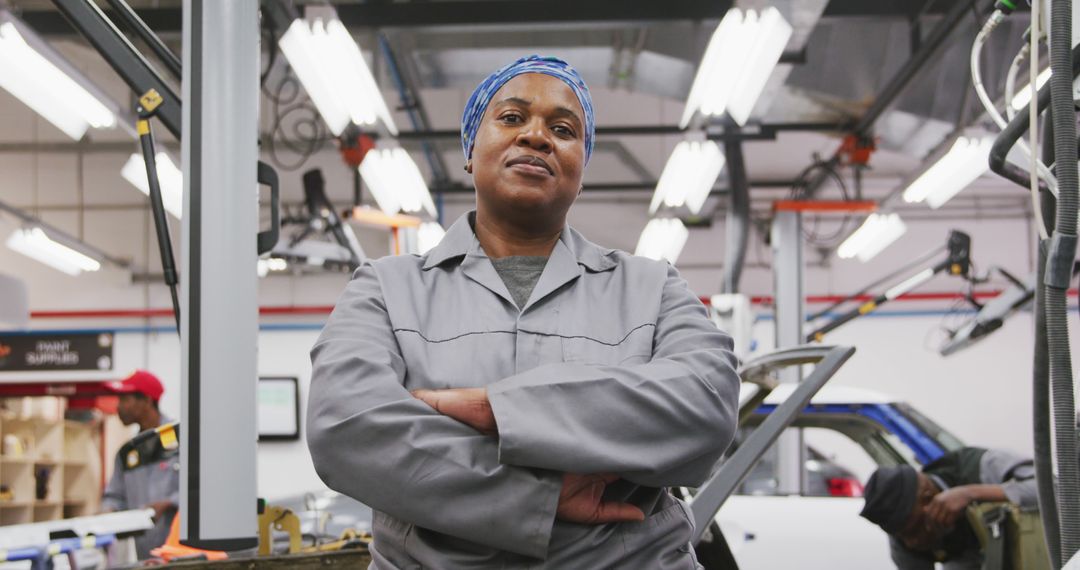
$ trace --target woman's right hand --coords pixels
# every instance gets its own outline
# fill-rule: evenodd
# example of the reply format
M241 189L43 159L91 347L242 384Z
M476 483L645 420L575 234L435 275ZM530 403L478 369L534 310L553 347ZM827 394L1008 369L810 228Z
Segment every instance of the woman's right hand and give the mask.
M608 474L584 474L565 473L563 479L563 484L560 494L555 518L563 521L581 524L602 524L614 522L634 522L643 521L645 516L642 510L630 503L602 502L602 496L607 485L619 479L618 475Z

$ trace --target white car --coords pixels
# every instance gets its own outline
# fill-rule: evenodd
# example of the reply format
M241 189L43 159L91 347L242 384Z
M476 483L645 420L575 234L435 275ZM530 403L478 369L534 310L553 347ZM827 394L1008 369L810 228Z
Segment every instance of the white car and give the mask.
M821 389L788 429L801 429L809 454L804 466L804 490L798 495L777 495L773 469L775 451L770 449L715 516L739 570L790 568L809 570L877 569L894 567L889 554L888 538L879 528L858 516L863 504L861 483L879 466L907 463L918 467L962 446L960 441L908 405L872 391L828 385ZM793 385L780 385L742 422L741 435L755 428L793 392ZM723 547L702 542L698 549L707 570L728 570L733 566L723 553L706 549Z

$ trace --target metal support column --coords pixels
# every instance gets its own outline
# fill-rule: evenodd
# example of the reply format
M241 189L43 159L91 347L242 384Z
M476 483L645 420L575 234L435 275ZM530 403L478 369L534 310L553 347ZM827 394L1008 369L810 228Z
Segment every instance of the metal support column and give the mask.
M181 541L195 547L218 550L237 550L255 547L257 534L256 471L256 387L257 309L256 240L258 219L256 175L259 54L258 0L183 0L183 129L184 211L182 241L182 379L181 505Z
M792 348L803 343L803 328L805 318L803 284L803 246L801 213L794 211L777 211L773 221L771 238L774 276L775 322L776 349ZM801 430L789 429L778 438L776 445L776 463L777 493L782 494L799 494L803 487L802 482L804 447ZM797 383L801 381L802 372L800 367L796 366L779 371L780 383Z

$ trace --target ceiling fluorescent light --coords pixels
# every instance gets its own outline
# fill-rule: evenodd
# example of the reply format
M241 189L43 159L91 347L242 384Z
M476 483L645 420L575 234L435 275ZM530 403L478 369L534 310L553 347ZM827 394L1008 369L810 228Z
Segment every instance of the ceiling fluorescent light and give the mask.
M116 109L104 94L90 83L83 75L28 28L17 21L8 13L0 11L0 87L9 92L74 140L80 140L89 128L108 128L117 125Z
M634 254L658 260L664 259L674 264L678 258L687 240L689 232L682 222L676 218L656 218L649 221L641 235Z
M17 252L72 276L76 276L85 271L98 271L101 266L99 261L56 241L52 240L44 231L36 227L18 229L8 238L6 245L11 249Z
M875 214L870 215L865 222L842 243L836 252L841 259L856 257L863 262L869 261L888 246L894 242L906 232L906 226L897 214Z
M698 110L706 116L721 116L725 111L740 125L745 124L792 34L793 29L775 7L769 7L759 12L752 10L730 9L713 33L692 86L680 124L684 129Z
M269 272L273 271L278 272L288 270L288 264L286 260L279 258L261 258L257 260L257 275L261 278L266 276Z
M682 141L676 146L663 171L657 185L649 210L650 214L654 214L661 204L668 207L679 207L686 205L693 214L699 213L725 163L725 158L718 145L712 141Z
M166 210L178 219L182 218L183 204L183 176L166 152L159 152L155 155L156 165L163 204ZM131 155L121 170L121 176L144 194L149 195L149 187L146 172L146 166L141 154L137 153Z
M1010 103L1014 110L1020 111L1029 104L1031 98L1030 83L1026 84L1015 93ZM1040 89L1044 86L1051 76L1051 68L1048 67L1038 74L1036 81L1036 90Z
M921 202L925 200L931 208L936 209L945 203L989 170L989 153L994 141L993 137L959 137L945 154L941 157L904 190L903 195L905 202Z
M436 216L436 210L429 191L417 166L405 150L399 147L375 149L368 152L359 167L360 173L382 211L390 216L400 212L413 213L425 211L432 217Z
M337 137L351 122L359 125L374 125L379 118L391 134L397 135L398 131L380 91L357 44L337 16L325 19L319 18L308 21L304 19L296 19L279 40L279 46L332 133Z
M437 245L445 235L446 232L440 224L436 222L425 222L418 227L418 244L419 254L422 255L426 253Z

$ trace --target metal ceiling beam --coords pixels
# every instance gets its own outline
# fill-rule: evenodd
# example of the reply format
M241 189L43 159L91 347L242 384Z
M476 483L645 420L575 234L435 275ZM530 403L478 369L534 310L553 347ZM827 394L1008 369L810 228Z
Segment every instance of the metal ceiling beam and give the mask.
M662 2L639 0L525 0L503 1L481 0L444 0L437 2L368 2L356 4L339 4L335 6L340 18L350 28L411 27L431 27L465 25L530 24L581 22L639 22L719 20L732 5L732 0L669 0ZM822 17L845 17L908 18L923 10L927 0L830 0ZM156 33L179 33L181 24L181 9L173 7L139 8L135 13ZM59 14L51 10L25 10L20 17L42 35L69 35L75 32ZM925 14L942 14L957 2L938 0ZM106 15L113 17L112 11L106 11Z
M854 128L855 133L866 134L871 130L875 122L907 87L929 61L949 39L956 39L952 33L963 19L970 17L970 11L976 0L956 0L942 20L923 41L920 47L881 91L870 107L859 119Z

